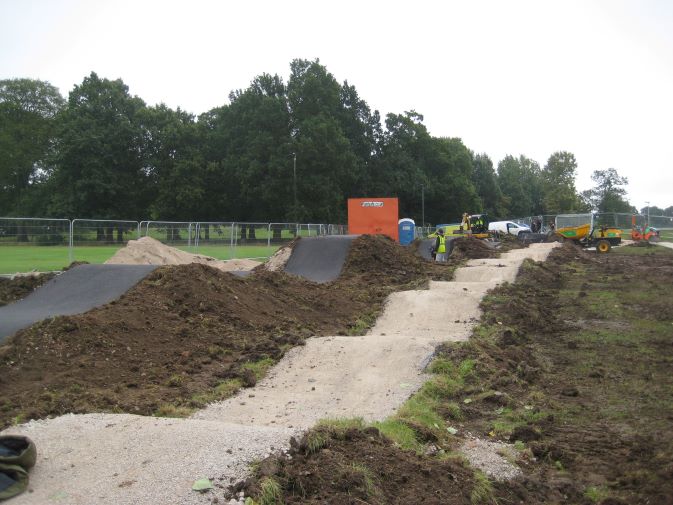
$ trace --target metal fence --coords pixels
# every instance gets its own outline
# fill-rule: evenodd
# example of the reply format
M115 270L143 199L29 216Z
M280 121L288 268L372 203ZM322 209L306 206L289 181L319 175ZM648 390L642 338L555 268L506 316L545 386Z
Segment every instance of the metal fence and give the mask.
M556 228L567 226L577 226L582 224L591 223L591 218L592 214L587 213L583 214L570 214L530 216L511 219L513 222L530 226L534 219L539 219L542 224L542 232L549 231L551 223L555 223ZM629 231L632 227L632 220L635 214L625 213L594 213L594 223L598 225L604 225L619 228L625 231ZM673 230L673 217L669 216L658 216L638 214L635 217L637 226L642 226L648 224L661 230Z
M220 259L247 258L265 258L274 253L277 248L299 237L348 234L348 229L346 225L311 223L226 222L175 221L66 219L0 217L0 274L31 270L57 270L76 260L83 260L96 263L105 261L130 240L148 236L168 245L192 252L214 256ZM52 246L47 249L40 246Z

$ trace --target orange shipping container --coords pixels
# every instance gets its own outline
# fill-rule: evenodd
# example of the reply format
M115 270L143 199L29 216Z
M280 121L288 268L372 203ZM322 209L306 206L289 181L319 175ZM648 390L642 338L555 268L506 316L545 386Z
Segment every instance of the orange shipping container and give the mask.
M398 242L399 231L398 226L398 198L354 198L348 200L348 226L350 234L381 234L386 235Z

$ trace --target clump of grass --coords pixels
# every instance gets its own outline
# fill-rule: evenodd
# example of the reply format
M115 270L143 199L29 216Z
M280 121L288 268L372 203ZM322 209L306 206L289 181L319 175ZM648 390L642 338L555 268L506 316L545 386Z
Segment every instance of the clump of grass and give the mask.
M173 404L163 404L152 414L156 417L182 418L186 418L194 412L194 409L188 408L190 407L171 405Z
M184 382L184 376L177 374L172 374L166 382L166 385L170 387L180 387Z
M419 451L422 447L421 443L417 439L415 431L405 423L396 419L388 419L381 422L377 422L373 424L383 435L391 440L403 449Z
M269 369L275 364L275 360L269 357L253 362L245 363L241 368L245 370L249 370L253 372L257 380L261 380L266 374Z
M476 471L474 474L474 481L473 488L470 495L470 503L473 505L487 505L496 503L492 486L487 477L481 471Z
M260 484L260 493L258 497L259 503L261 505L279 505L283 503L283 493L280 484L274 479L270 477L265 477Z
M380 491L376 485L373 474L369 468L362 464L354 462L350 466L347 471L348 475L355 478L352 480L360 481L362 486L362 490L366 497L371 497L380 494Z
M215 358L223 354L224 354L225 350L222 347L218 345L212 345L207 348L207 353L211 358Z
M228 379L220 383L214 388L208 391L193 395L190 400L190 404L194 407L201 407L210 403L223 400L232 396L241 389L243 385L241 380L237 378L233 379Z
M584 491L584 496L593 502L597 503L609 497L609 494L606 489L600 487L590 486Z
M307 433L306 444L306 449L308 454L313 454L317 452L328 444L329 440L329 436L325 433L321 431L315 430Z

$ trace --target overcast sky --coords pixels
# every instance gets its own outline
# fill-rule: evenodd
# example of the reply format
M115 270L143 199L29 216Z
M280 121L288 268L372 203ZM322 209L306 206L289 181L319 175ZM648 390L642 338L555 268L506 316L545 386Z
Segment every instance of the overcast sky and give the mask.
M628 199L640 209L647 202L662 207L673 205L673 0L446 1L328 1L84 0L0 0L0 79L24 77L46 80L59 88L64 97L92 71L111 79L122 78L132 92L151 104L162 103L198 114L226 103L230 90L246 87L255 76L265 72L282 76L286 82L292 58L319 59L337 79L355 85L361 97L384 115L413 109L424 115L426 125L433 136L460 137L471 150L487 153L496 163L506 155L524 154L544 165L552 151L573 151L579 164L577 188L589 189L593 170L612 168L629 178Z

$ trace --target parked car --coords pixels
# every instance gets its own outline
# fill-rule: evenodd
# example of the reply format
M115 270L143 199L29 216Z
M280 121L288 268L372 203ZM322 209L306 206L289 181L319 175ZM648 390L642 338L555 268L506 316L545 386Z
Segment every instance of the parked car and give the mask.
M513 235L517 236L521 233L531 233L531 229L529 226L515 223L511 221L496 221L490 223L488 228L490 232L491 231Z

